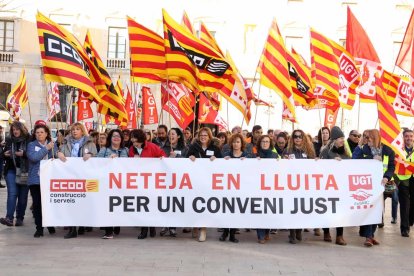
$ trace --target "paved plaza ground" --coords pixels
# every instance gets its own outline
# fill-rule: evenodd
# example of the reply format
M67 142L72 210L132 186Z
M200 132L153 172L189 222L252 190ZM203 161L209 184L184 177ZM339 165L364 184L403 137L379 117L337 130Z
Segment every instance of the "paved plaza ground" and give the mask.
M390 198L386 203L385 227L377 231L376 237L382 244L369 249L363 246L364 239L358 236L358 227L346 228L344 236L349 245L344 247L324 242L321 237L314 236L312 231L304 234L304 241L295 245L288 244L288 232L280 231L272 236L272 240L263 245L257 243L255 231L247 232L242 231L237 237L241 243L222 242L218 240L220 233L215 229L208 229L207 241L202 243L191 238L191 234L183 234L180 227L176 238L164 237L148 238L144 240L137 240L138 229L132 227L122 228L120 235L111 240L101 240L103 231L96 228L91 232L77 238L68 240L63 239L65 231L59 227L56 234L52 236L45 231L45 236L41 238L32 238L35 231L34 222L29 209L26 215L25 224L21 227L8 227L0 224L0 275L153 275L252 275L375 275L414 275L414 230L410 238L400 237L399 224L390 224ZM5 216L6 189L0 189L0 216ZM335 232L333 228L331 232L333 238Z

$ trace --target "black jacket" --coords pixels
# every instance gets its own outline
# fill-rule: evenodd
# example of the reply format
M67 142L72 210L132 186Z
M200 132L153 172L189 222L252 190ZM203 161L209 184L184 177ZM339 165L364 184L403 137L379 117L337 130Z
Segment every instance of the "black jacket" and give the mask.
M222 154L219 148L212 143L209 144L206 150L203 150L201 145L199 141L197 140L189 146L186 156L189 157L192 155L196 157L197 158L211 158L209 157L214 156L217 158L222 158ZM214 154L207 154L211 152Z

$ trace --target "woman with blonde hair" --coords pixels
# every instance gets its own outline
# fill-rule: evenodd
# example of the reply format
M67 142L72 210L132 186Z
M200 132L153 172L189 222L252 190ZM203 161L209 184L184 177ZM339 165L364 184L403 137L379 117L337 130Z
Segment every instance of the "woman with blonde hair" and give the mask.
M378 129L372 129L367 131L367 143L362 147L362 151L357 154L353 154L353 159L374 159L382 162L384 170L383 178L381 182L381 185L385 186L386 183L391 180L394 174L395 168L395 154L391 148L381 142L381 138ZM366 239L364 243L365 247L371 247L374 245L379 245L380 243L373 237L377 227L377 224L373 224L371 225L365 225L361 227L361 233Z
M213 136L211 131L208 127L204 127L199 130L197 138L195 142L190 145L187 153L187 157L194 162L198 158L208 158L212 161L217 158L221 158L222 156L221 152L219 148L213 144L212 139L213 141ZM202 227L200 230L198 241L203 242L206 240L206 228ZM196 234L196 228L194 234Z
M90 157L94 157L97 155L97 151L96 146L91 137L89 137L85 128L82 124L77 122L71 125L70 129L70 133L65 138L62 145L59 147L58 157L62 162L66 162L66 157L83 158L84 161L87 161ZM77 231L76 227L69 227L69 232L63 237L66 239L72 238L76 238L78 234L84 234L85 228L83 227L79 227L79 231Z
M312 142L304 132L299 129L295 129L289 139L287 148L283 151L283 159L314 159L316 156L314 148ZM296 244L296 241L302 241L302 229L290 229L289 242L292 244Z

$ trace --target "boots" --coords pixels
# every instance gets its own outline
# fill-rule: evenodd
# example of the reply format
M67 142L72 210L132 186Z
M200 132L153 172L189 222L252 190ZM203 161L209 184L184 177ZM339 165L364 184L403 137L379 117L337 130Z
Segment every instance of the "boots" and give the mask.
M199 231L199 229L197 228L193 228L192 231L192 238L194 238L198 237Z
M156 231L155 227L150 227L150 237L152 237L152 238L156 236Z
M329 232L328 233L324 233L324 241L328 242L332 242L332 239Z
M290 229L289 232L290 230L289 239L289 243L294 244L296 244L296 242L295 238L296 234L294 229Z
M223 232L219 239L221 241L225 241L227 238L229 234L229 230L228 228L224 228L223 231Z
M206 229L205 227L201 227L199 232L200 232L198 241L200 242L204 242L206 239Z
M85 231L85 227L79 227L78 231L78 235L84 235Z
M76 238L77 236L77 231L76 227L69 227L69 231L68 232L64 237L64 239Z
M336 244L339 245L346 246L347 244L343 238L343 236L337 236L336 239Z
M42 236L43 236L43 228L37 228L36 232L34 234L34 238L38 238Z
M295 230L296 238L298 241L302 241L302 229L297 229Z
M238 229L230 229L230 234L229 241L230 241L234 243L238 243L239 241L239 240L235 238L236 230Z
M140 239L145 239L147 237L148 231L148 227L141 227L141 233L139 234L137 238Z

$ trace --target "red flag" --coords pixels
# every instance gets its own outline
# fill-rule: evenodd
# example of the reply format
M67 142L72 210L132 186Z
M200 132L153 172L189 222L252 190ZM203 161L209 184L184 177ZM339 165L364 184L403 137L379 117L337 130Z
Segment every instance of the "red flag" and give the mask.
M414 10L413 10L404 37L396 62L396 65L409 74L413 77L414 77L414 65L413 61L414 57L414 20L413 16L414 14Z
M137 126L136 106L132 98L131 93L129 90L128 85L126 88L127 90L126 95L127 93L126 101L125 105L128 117L128 123L127 128L130 129L136 129L137 127Z
M50 86L48 90L47 101L49 112L48 116L47 121L50 121L55 115L61 111L60 107L59 92L58 83L54 82L56 83L50 83Z
M346 45L346 49L350 54L356 58L364 59L380 63L380 60L369 38L364 29L356 18L353 14L349 7L347 9L347 22Z
M173 82L168 82L168 88L166 82L161 85L162 102L163 110L167 111L175 120L180 127L180 128L185 129L194 119L194 113L193 108L195 104L195 99L193 94L191 90L186 87L182 84L177 83Z
M78 108L77 117L77 121L81 121L86 119L93 118L93 113L90 105L91 103L91 101L84 95L83 91L79 90L78 102L77 104Z
M324 126L328 127L330 129L334 126L335 126L339 109L340 108L332 109L330 108L326 108L325 111L325 115Z
M143 111L142 111L144 116L143 120L143 124L145 125L152 124L157 124L158 122L158 117L155 99L149 87L145 86L143 86L141 90L142 91Z
M218 111L213 108L213 106L207 98L203 93L201 93L199 99L199 108L198 119L199 123L212 124L218 125L220 130L228 130L228 128L227 124L219 114Z

